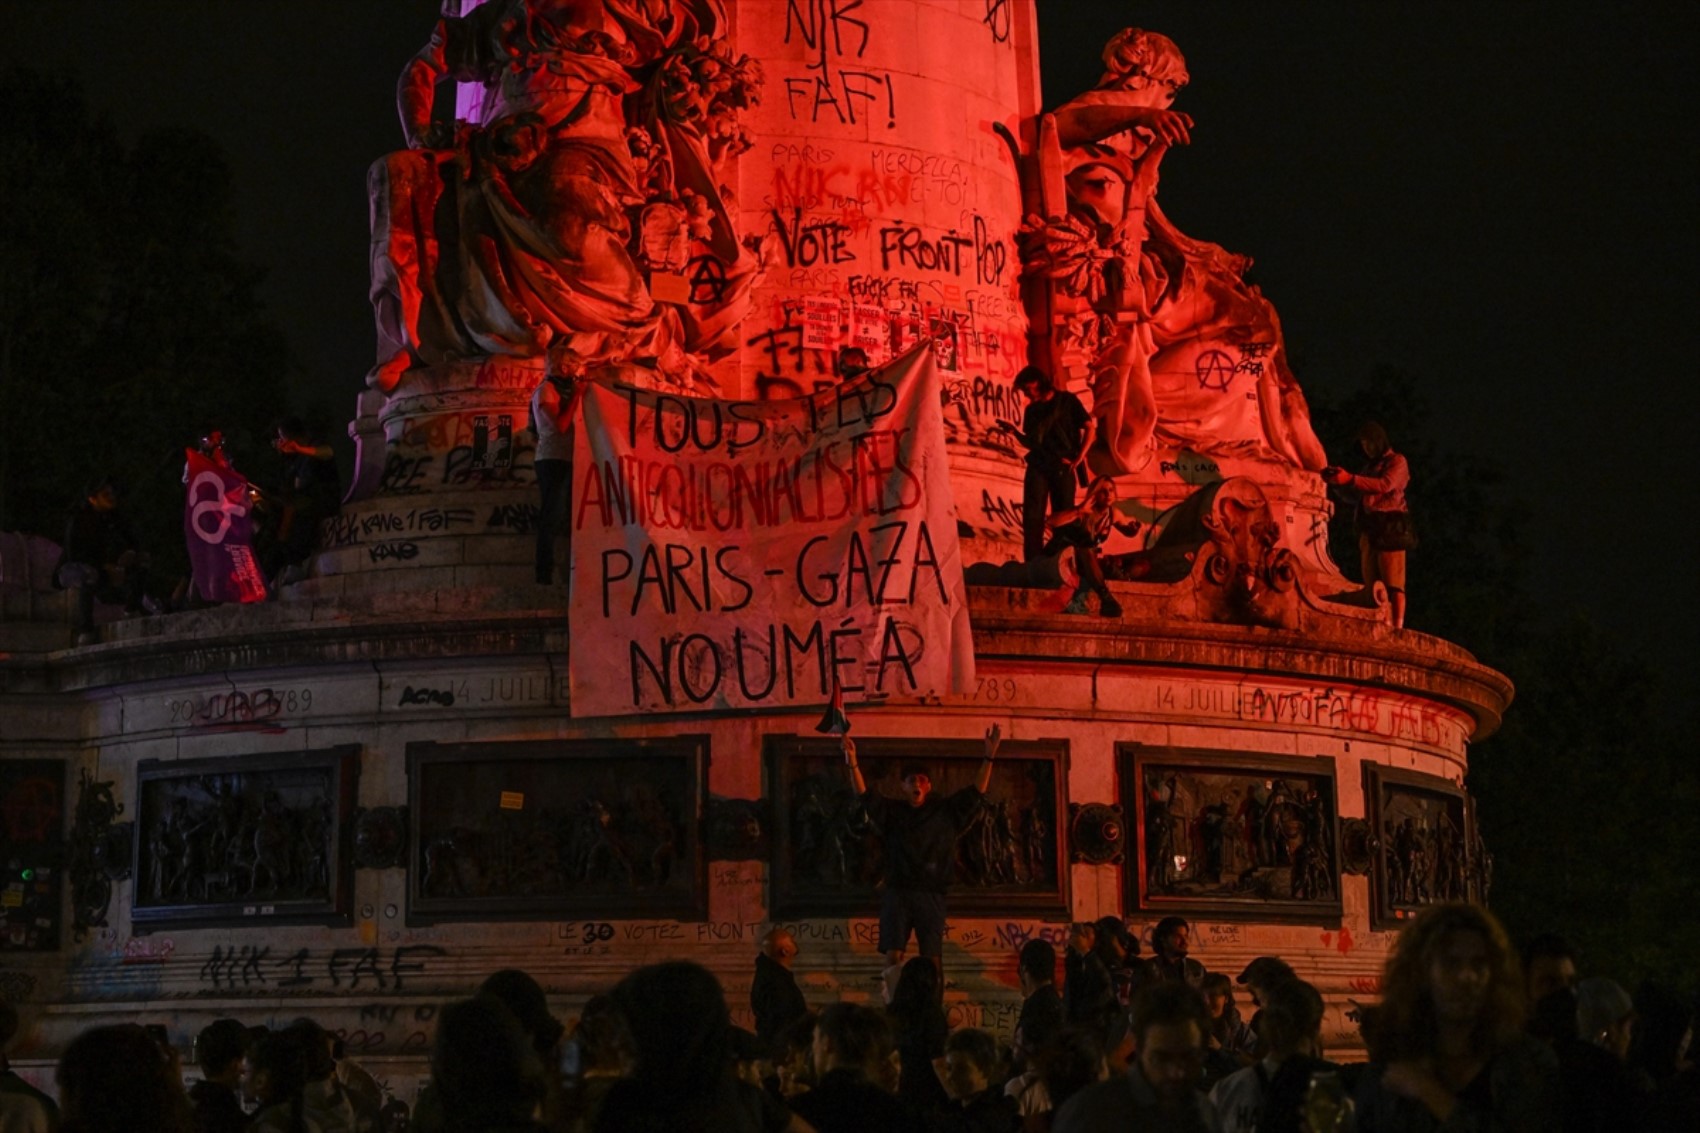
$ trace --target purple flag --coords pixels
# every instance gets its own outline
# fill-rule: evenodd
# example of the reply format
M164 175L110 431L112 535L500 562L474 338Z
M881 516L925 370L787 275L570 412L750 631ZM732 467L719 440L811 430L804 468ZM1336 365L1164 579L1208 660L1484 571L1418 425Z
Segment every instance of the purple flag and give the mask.
M224 603L243 603L264 601L267 595L264 579L252 549L253 522L250 513L249 484L233 470L193 450L187 450L187 490L184 517L184 527L194 584L204 601Z

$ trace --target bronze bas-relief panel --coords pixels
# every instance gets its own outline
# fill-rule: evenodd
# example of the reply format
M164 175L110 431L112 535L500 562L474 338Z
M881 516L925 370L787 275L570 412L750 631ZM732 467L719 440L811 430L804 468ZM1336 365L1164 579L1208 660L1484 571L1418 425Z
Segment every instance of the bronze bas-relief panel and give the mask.
M146 760L139 764L135 829L132 922L137 932L172 926L247 924L257 922L351 924L352 876L348 849L359 766L358 747L350 745L312 751L175 761Z
M1333 760L1128 745L1119 745L1120 778L1124 809L1136 819L1126 883L1129 907L1155 913L1199 914L1223 918L1336 922L1341 914L1335 774Z
M707 738L698 736L651 740L539 741L409 745L409 922L627 917L699 919L706 915L706 870L700 817L706 792Z
M877 916L883 871L881 838L855 795L836 739L777 735L767 740L767 791L775 810L770 902L773 916ZM1066 741L1003 742L985 799L959 836L948 908L952 917L1009 915L1060 917L1068 916L1068 868L1063 844L1068 819L1063 792L1066 775ZM857 738L858 757L868 789L894 797L900 795L900 767L911 762L927 768L935 796L946 797L974 782L983 754L982 742Z
M1374 857L1371 873L1372 928L1395 929L1429 904L1482 899L1473 848L1475 843L1472 807L1464 791L1448 779L1366 763L1364 768L1365 792Z

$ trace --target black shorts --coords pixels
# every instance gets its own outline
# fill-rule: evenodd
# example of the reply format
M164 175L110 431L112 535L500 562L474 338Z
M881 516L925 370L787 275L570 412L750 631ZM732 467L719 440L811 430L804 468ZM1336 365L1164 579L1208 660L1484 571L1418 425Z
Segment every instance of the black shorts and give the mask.
M942 958L942 943L946 921L945 894L918 890L901 890L888 888L883 891L880 916L878 950L884 952L905 951L911 930L916 937L918 955L931 958Z
M1380 552L1407 551L1415 548L1418 542L1407 512L1376 511L1364 510L1357 514L1357 528L1367 539L1372 550Z

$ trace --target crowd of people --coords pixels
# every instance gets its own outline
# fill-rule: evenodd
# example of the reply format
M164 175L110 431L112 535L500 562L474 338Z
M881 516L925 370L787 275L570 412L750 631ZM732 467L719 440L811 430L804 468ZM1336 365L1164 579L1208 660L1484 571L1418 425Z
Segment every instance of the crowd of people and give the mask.
M1023 1001L1012 1036L947 1024L939 965L919 955L884 972L883 1007L843 1000L811 1009L792 971L798 944L782 926L764 937L749 998L755 1030L734 1027L724 988L707 968L679 960L640 968L584 1004L570 1027L557 1020L539 983L521 971L496 972L470 997L438 1012L428 1082L411 1108L391 1099L340 1051L336 1038L307 1018L272 1032L223 1018L200 1031L192 1054L200 1075L190 1089L161 1028L97 1025L69 1043L57 1066L58 1105L0 1064L0 1128L9 1133L611 1133L642 1131L975 1133L1137 1131L1205 1133L1491 1131L1514 1133L1692 1130L1700 1126L1700 1071L1692 1057L1693 1002L1649 984L1633 997L1609 978L1578 979L1581 958L1558 936L1541 936L1517 952L1491 913L1470 904L1434 905L1407 925L1385 966L1379 1003L1351 1007L1369 1060L1337 1065L1323 1051L1324 997L1279 957L1257 956L1234 977L1208 971L1189 954L1190 925L1174 916L1156 926L1149 958L1119 917L1072 926L1061 963L1052 943L1032 938L1018 950L1017 975ZM17 1031L17 1013L0 1004L0 1051Z

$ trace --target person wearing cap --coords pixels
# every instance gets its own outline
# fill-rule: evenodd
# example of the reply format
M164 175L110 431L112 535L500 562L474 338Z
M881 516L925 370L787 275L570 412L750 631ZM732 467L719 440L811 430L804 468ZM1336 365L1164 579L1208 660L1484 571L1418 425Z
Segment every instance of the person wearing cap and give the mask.
M1320 1057L1320 1032L1324 1002L1315 987L1296 978L1273 986L1263 1009L1266 1054L1259 1062L1236 1071L1216 1084L1210 1094L1224 1133L1267 1133L1272 1130L1301 1129L1298 1110L1314 1072L1336 1072L1338 1067Z
M1256 1009L1248 1023L1251 1032L1256 1035L1263 1004L1274 987L1281 983L1298 978L1294 969L1282 959L1272 956L1259 956L1250 961L1234 982L1246 987Z
M1587 978L1572 988L1559 987L1539 1004L1556 1014L1561 1005L1572 1009L1570 1030L1551 1039L1564 1091L1565 1130L1641 1129L1647 1127L1653 1084L1626 1064L1636 1018L1632 998L1621 985L1607 978Z

